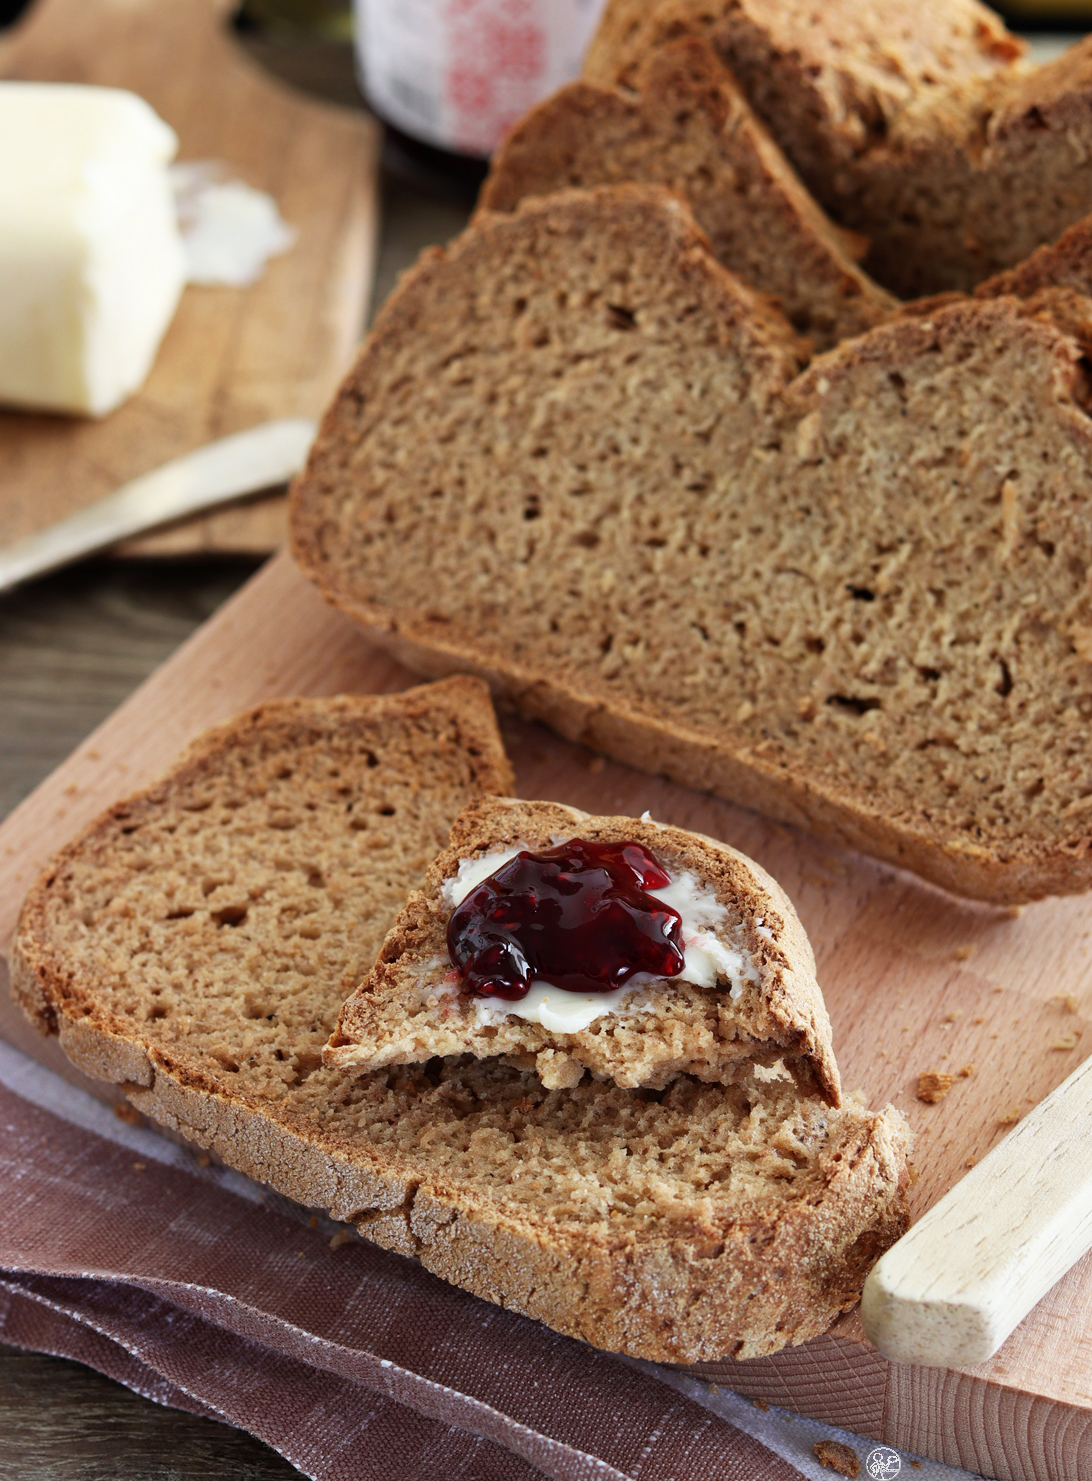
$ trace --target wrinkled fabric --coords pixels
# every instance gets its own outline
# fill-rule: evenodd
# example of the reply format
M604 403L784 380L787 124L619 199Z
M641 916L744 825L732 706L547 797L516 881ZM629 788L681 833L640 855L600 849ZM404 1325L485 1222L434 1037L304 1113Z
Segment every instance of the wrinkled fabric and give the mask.
M876 1444L748 1402L680 1373L614 1358L450 1287L413 1262L372 1247L341 1227L284 1199L152 1130L117 1118L107 1106L0 1041L0 1341L85 1362L151 1400L247 1429L317 1481L531 1481L542 1476L577 1481L822 1481L811 1445L823 1437L849 1442L864 1462ZM967 1474L925 1461L912 1472L924 1481L958 1481Z
M331 1249L329 1222L295 1219L279 1199L248 1200L193 1168L135 1159L132 1150L67 1121L0 1086L0 1339L19 1346L78 1358L159 1402L224 1419L259 1436L315 1481L444 1481L464 1475L479 1481L528 1481L541 1474L563 1481L670 1481L715 1476L721 1481L798 1481L799 1473L747 1435L642 1371L445 1284L415 1264L355 1239Z

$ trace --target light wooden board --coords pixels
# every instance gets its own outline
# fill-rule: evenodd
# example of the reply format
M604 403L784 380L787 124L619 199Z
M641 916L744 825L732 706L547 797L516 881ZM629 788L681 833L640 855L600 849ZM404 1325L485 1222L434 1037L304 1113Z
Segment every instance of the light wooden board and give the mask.
M1092 899L1049 901L1015 912L964 903L887 868L776 826L719 801L605 761L529 725L507 718L505 730L521 793L601 811L642 812L725 839L761 861L788 888L814 944L844 1081L878 1103L891 1099L907 1113L917 1133L915 1211L920 1213L1005 1134L1007 1118L1023 1114L1072 1070L1092 1043ZM727 1366L714 1376L738 1391L843 1425L851 1430L1006 1481L1085 1481L1092 1476L1092 1260L1084 1259L1046 1298L989 1364L963 1372L890 1366L868 1345L852 1315L825 1337L774 1358ZM22 894L53 851L108 803L148 781L199 730L269 696L392 690L412 682L411 676L369 645L352 623L326 608L284 557L276 558L108 721L0 828L0 952L6 953ZM57 1049L32 1035L1 992L0 1031L55 1067L67 1068ZM914 1096L921 1071L975 1069L934 1106ZM1072 1049L1051 1047L1077 1034Z
M345 368L363 328L373 268L377 222L378 127L366 114L310 100L266 75L243 55L226 31L227 0L37 0L21 24L0 45L0 77L124 86L143 96L180 136L180 160L223 160L233 176L269 193L299 236L291 251L269 262L260 281L247 289L188 287L143 390L102 421L0 410L0 543L7 543L81 508L130 479L215 438L276 417L319 416ZM267 553L284 537L284 500L263 498L194 520L127 549L159 554L225 550Z

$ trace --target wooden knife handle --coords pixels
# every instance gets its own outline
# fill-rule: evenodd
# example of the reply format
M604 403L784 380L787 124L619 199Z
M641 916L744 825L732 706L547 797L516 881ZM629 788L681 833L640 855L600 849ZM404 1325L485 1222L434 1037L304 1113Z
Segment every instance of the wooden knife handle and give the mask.
M870 1273L862 1296L861 1317L867 1334L880 1352L894 1361L932 1366L969 1366L990 1358L1029 1311L1092 1245L1092 1061L1085 1061L885 1254Z

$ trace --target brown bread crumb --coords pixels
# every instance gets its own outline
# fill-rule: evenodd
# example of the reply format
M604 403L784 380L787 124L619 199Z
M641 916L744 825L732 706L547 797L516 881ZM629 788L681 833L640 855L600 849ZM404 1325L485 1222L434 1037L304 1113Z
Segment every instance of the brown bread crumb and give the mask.
M137 1126L143 1124L143 1119L138 1111L132 1106L126 1102L119 1102L114 1105L114 1114L118 1119L127 1124Z
M851 1448L839 1442L823 1440L816 1443L813 1447L813 1453L820 1466L855 1481L861 1474L860 1463L856 1454Z
M942 1100L951 1090L955 1077L949 1073L938 1071L927 1071L919 1074L918 1085L916 1095L919 1100L926 1103L934 1104Z

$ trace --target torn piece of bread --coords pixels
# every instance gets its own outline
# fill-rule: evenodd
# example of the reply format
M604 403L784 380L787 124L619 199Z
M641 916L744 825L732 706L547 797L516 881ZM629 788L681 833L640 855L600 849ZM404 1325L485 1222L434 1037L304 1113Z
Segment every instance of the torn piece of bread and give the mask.
M657 187L620 186L528 200L512 215L485 215L445 252L433 251L401 282L328 414L292 498L295 555L326 596L425 673L473 669L524 713L617 758L840 839L966 895L1008 903L1092 886L1092 582L1092 423L1086 357L1089 298L1071 287L1021 298L960 299L885 323L817 358L798 376L790 327L714 260L684 205Z
M455 823L448 846L430 867L423 889L414 893L391 928L373 970L348 1000L323 1058L331 1067L367 1069L466 1053L482 1059L501 1055L534 1070L548 1088L572 1087L586 1071L621 1086L662 1088L681 1074L727 1084L752 1063L775 1068L837 1105L840 1093L828 1018L815 977L812 950L790 902L773 879L747 857L713 840L648 820L592 816L556 803L487 799L468 808ZM448 920L484 867L490 873L521 849L537 852L576 838L643 845L670 875L671 887L661 897L681 909L687 964L679 978L640 979L617 991L597 997L549 989L544 1016L535 989L522 1004L474 996L453 968L447 941ZM556 1018L575 1011L592 1022L567 1033ZM539 1022L521 1015L535 1010Z
M562 89L530 112L506 138L494 159L479 200L483 209L510 211L524 198L564 189L632 181L667 185L685 194L719 261L754 287L773 296L795 328L821 350L892 315L898 303L860 270L850 251L856 243L832 224L805 189L706 41L689 37L651 51L634 72L635 93L581 82Z
M391 696L271 703L198 741L163 779L109 812L61 853L27 897L12 962L13 993L28 1014L85 1072L120 1086L131 1105L287 1196L354 1224L364 1236L472 1292L601 1347L659 1361L688 1362L760 1355L819 1333L858 1297L867 1269L906 1228L907 1125L896 1111L869 1112L856 1097L835 1108L788 1080L744 1073L728 1088L680 1076L666 1091L629 1091L588 1079L569 1091L547 1091L534 1074L469 1056L359 1075L323 1068L319 1058L342 1004L458 814L474 797L513 786L483 686L460 679Z

